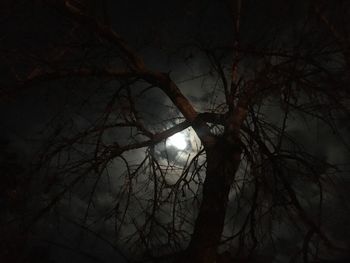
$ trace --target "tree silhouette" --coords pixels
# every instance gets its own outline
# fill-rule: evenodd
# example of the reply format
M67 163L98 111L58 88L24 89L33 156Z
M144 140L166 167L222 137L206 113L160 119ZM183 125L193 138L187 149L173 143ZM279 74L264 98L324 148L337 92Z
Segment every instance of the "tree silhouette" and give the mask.
M45 139L34 174L40 185L42 199L26 222L29 230L54 211L55 216L103 240L123 255L124 260L192 262L265 262L273 259L263 258L264 251L286 250L292 253L291 262L318 260L332 253L345 253L347 247L332 233L327 208L341 193L342 167L327 156L327 137L338 141L334 148L348 149L349 91L349 26L345 17L349 7L347 1L309 1L283 4L272 1L262 5L254 1L219 1L218 5L225 18L209 22L227 27L221 31L197 31L197 36L178 44L175 36L146 24L138 32L141 42L132 34L133 20L124 28L130 43L117 32L117 20L107 8L117 6L109 1L62 1L37 1L35 12L51 14L59 21L42 29L50 31L46 39L29 40L30 47L7 42L2 56L11 69L4 80L2 91L4 100L13 100L22 94L30 97L41 91L53 101L55 110L47 109L49 113L58 112L45 128ZM181 10L201 19L209 19L200 7L215 5L209 1L202 5L193 0ZM182 132L187 145L184 150L169 144L169 137ZM294 245L281 245L281 232L289 234L286 240ZM7 7L9 18L13 15L11 7ZM260 19L268 19L264 25L258 24ZM138 3L140 10L148 5ZM160 53L169 60L158 58Z

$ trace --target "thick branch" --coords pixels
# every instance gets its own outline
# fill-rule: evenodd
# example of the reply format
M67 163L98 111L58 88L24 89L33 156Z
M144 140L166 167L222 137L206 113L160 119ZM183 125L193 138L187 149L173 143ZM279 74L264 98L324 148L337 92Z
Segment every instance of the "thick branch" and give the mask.
M115 145L111 151L109 159L111 159L122 154L123 152L127 151L151 146L156 144L179 132L191 126L191 122L187 121L185 121L168 129L160 133L153 135L153 136L150 140L139 142L133 144L129 144L124 146Z

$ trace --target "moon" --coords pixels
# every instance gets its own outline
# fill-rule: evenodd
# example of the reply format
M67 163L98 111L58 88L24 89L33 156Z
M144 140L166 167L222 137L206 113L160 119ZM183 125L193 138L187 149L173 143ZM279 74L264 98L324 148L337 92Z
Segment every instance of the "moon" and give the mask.
M184 133L180 132L179 132L168 138L167 142L169 145L174 147L178 149L179 150L183 150L187 147L188 143L187 142L186 135Z

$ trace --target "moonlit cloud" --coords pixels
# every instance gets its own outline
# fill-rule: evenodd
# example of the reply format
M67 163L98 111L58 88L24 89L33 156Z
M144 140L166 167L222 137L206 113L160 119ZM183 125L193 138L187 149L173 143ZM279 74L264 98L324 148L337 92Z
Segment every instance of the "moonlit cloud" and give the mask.
M176 147L178 150L182 150L186 149L187 145L188 145L186 135L184 133L180 132L179 132L168 138L167 143L168 145Z

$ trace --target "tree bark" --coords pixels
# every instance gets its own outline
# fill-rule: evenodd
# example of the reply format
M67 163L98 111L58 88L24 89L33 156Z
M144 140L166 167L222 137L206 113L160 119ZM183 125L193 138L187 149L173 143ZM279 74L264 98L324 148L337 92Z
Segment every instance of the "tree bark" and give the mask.
M241 151L238 143L233 145L227 141L224 137L220 137L214 146L206 150L207 158L207 165L206 176L203 188L203 194L200 209L195 223L194 230L189 246L181 262L212 263L216 262L217 253L217 249L219 245L224 225L227 204L231 185L232 185L235 175L240 163L240 159Z

